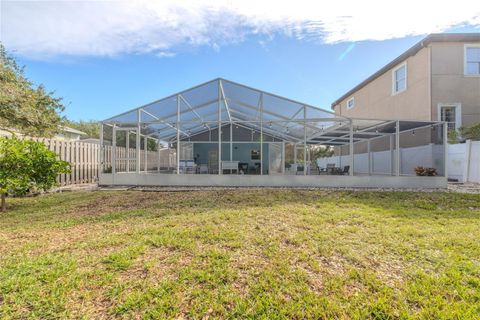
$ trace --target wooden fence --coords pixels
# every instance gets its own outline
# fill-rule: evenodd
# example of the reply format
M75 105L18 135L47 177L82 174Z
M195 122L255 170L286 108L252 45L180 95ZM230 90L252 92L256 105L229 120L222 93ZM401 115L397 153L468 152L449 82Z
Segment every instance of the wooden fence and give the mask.
M57 181L62 186L76 184L94 183L98 181L100 154L101 150L99 144L76 141L67 141L45 138L38 138L23 136L16 136L21 138L44 143L48 149L55 152L61 160L68 161L71 165L71 172L68 174L62 174L58 176ZM175 162L175 153L172 154L171 150L153 151L147 151L146 156L144 151L140 149L140 167L141 171L155 171L166 161L165 167ZM128 153L126 148L116 146L116 159L128 158L133 159L129 161L123 160L116 160L116 164L117 172L135 172L136 168L136 152L135 148L129 148ZM104 146L104 169L112 168L112 146ZM8 136L6 133L2 135Z
M57 181L62 186L74 184L95 183L98 179L98 171L100 146L97 144L81 142L82 141L66 141L44 138L23 137L25 139L42 142L52 151L53 151L58 155L60 159L69 162L71 165L71 172L67 174L62 174L58 176Z

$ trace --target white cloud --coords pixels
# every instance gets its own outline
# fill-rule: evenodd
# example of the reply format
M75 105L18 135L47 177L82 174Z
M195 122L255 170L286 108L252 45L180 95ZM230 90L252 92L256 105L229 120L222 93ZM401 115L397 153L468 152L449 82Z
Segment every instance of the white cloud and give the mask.
M406 0L401 2L340 0L334 1L225 0L221 1L216 0L110 1L19 1L3 0L1 4L1 40L9 49L30 57L46 57L60 55L87 56L104 56L128 53L153 53L159 56L170 56L183 47L209 45L216 51L221 45L242 41L251 34L265 36L266 40L277 34L282 34L300 39L307 39L330 43L346 41L379 40L444 31L453 26L463 25L480 26L480 7L472 0L458 0L454 2Z

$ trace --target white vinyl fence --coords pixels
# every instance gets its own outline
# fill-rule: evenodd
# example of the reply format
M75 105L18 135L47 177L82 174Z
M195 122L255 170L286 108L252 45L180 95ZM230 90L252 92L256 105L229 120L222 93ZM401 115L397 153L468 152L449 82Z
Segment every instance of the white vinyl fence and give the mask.
M480 141L473 141L467 140L466 143L448 145L447 167L448 171L448 178L457 180L461 182L473 182L480 183ZM443 174L443 146L431 144L429 145L400 149L400 173L403 175L415 175L414 169L418 166L437 168L439 174ZM395 150L388 151L372 152L370 156L371 160L370 164L371 174L392 174L395 170ZM368 153L362 153L354 155L354 174L368 174ZM349 165L349 155L316 159L318 166L323 168L332 163L339 167Z
M460 144L450 144L448 147L448 172L449 178L456 179L461 182L473 182L480 183L480 141L474 141L468 140L464 143Z
M443 175L443 146L439 145L430 144L428 145L400 149L400 174L405 175L415 175L415 168L418 166L437 168L438 173ZM384 151L371 152L370 157L370 174L390 175L396 171L394 158L395 160L396 150L388 150ZM369 174L369 164L368 153L354 154L354 174ZM348 155L316 159L319 167L323 168L332 163L339 167L349 165L350 156Z

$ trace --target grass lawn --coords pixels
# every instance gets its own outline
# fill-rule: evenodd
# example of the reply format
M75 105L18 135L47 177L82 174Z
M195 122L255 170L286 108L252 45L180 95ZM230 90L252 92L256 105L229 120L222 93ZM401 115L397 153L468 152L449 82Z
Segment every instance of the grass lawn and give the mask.
M449 193L427 193L282 190L229 190L196 192L75 192L20 199L9 199L10 211L0 216L0 318L96 318L266 318L427 319L480 319L480 196Z

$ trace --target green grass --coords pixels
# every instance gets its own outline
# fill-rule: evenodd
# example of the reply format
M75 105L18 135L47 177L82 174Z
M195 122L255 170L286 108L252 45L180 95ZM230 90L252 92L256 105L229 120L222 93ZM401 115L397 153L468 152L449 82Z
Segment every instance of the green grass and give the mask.
M100 318L234 318L267 319L283 318L408 319L480 319L480 196L449 193L433 193L273 190L260 189L195 192L86 192L55 194L32 198L8 199L9 211L0 216L0 319L36 318L40 319L63 318L95 319Z

